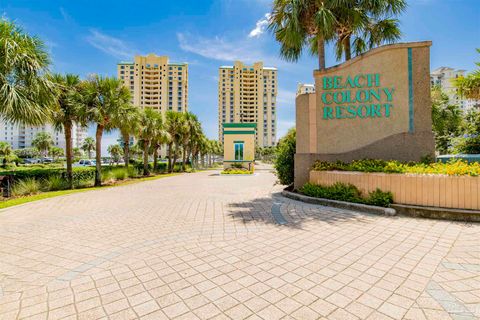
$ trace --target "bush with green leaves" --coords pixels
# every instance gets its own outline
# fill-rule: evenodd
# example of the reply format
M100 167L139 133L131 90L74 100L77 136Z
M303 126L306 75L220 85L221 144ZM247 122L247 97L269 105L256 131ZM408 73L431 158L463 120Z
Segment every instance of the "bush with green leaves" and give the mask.
M44 180L44 187L46 191L50 191L63 190L68 188L67 180L59 176L50 176L48 179Z
M115 180L124 180L129 177L128 172L128 170L124 167L117 167L111 170L111 171Z
M296 149L296 130L293 128L288 131L288 132L279 142L276 149L276 158L274 162L274 167L276 171L277 176L281 184L288 185L292 184L294 181L294 157Z
M1 171L0 175L12 175L15 181L23 180L29 178L33 178L39 181L44 180L48 180L51 176L55 176L65 178L66 176L66 168L37 168L27 168L19 170L9 170ZM73 177L74 181L77 180L93 179L95 174L95 168L91 167L78 167L73 169Z
M387 207L393 202L393 196L391 192L385 192L378 189L368 194L368 196L364 197L359 189L353 185L338 182L330 186L319 185L311 183L307 183L299 189L299 192L305 195L313 197L349 202L366 204L378 206Z
M24 196L33 195L39 193L41 190L41 185L39 181L33 178L27 178L20 181L16 182L13 186L11 191L13 196Z

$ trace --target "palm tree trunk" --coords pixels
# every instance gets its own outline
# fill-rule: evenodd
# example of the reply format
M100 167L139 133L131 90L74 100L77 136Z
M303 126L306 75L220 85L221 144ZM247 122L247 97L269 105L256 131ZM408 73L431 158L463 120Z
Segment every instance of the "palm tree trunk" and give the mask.
M184 145L183 149L182 160L182 171L185 172L186 170L186 166L185 164L187 156L187 152L188 152L186 147Z
M143 174L144 176L148 176L149 174L149 168L148 157L148 153L149 143L146 141L144 141L143 159Z
M351 59L351 47L350 36L346 36L348 37L345 37L344 41L345 59L347 61Z
M153 166L153 170L155 174L157 172L158 162L157 157L158 159L158 147L157 144L154 148L153 153L154 161Z
M129 151L130 153L129 145L130 139L129 134L124 134L123 136L122 134L124 145L124 149L123 147L124 153L124 160L125 164L124 164L127 169L129 165Z
M177 152L179 148L178 147L177 143L175 146L174 156L173 157L172 169L171 173L172 172L174 171L178 156L178 152Z
M100 125L97 125L96 132L96 167L95 182L94 186L101 186L102 181L101 176L101 143L104 127Z
M72 138L72 124L68 122L64 124L64 125L66 144L66 155L67 177L67 181L68 187L69 189L73 189L73 176L72 163L73 159Z
M170 172L174 171L172 169L172 149L173 143L169 143L171 144L168 144L168 172L172 173Z
M325 70L325 42L322 36L318 36L317 42L318 50L318 54L319 70Z

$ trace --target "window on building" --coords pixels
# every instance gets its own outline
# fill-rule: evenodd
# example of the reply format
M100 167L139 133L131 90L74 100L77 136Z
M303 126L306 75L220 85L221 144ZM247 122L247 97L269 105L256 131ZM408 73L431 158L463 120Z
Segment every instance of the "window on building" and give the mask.
M235 142L234 144L235 160L240 161L244 160L243 159L244 151L244 143L242 142Z

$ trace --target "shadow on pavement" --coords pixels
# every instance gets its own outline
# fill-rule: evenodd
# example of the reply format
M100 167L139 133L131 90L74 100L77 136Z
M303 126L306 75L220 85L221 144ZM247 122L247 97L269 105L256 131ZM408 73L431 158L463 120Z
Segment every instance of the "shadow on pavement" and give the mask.
M235 219L240 219L244 224L253 223L261 223L282 226L290 228L301 229L304 222L316 221L330 224L353 223L371 223L370 215L358 212L317 205L305 203L283 197L280 192L272 193L272 197L257 198L250 201L243 202L231 203L227 208L227 215Z

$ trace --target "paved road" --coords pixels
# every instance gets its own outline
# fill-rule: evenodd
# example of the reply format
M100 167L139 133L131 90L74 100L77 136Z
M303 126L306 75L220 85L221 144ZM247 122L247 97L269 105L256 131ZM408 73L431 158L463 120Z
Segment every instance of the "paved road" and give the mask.
M0 319L244 319L473 319L480 316L480 225L420 219L383 217L315 206L281 198L273 175L267 170L259 170L254 177L220 176L214 171L183 175L121 187L82 193L35 202L0 212Z

